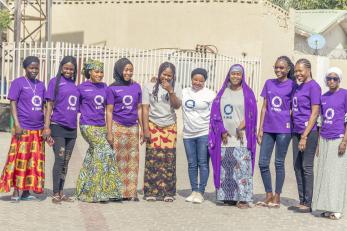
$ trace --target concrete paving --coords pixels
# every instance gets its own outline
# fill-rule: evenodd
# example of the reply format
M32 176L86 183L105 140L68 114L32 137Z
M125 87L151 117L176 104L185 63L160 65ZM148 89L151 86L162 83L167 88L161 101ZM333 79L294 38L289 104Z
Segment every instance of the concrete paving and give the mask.
M54 157L52 149L46 146L46 178L45 193L38 196L41 201L22 201L16 204L10 201L10 194L0 194L0 231L24 230L28 231L47 230L51 231L60 230L96 230L100 231L109 230L147 230L151 231L164 230L206 230L211 231L230 230L265 231L269 230L280 231L290 230L301 231L307 230L342 231L347 230L347 218L336 221L318 217L311 214L299 214L287 210L288 206L297 204L297 191L292 164L292 153L290 148L286 161L286 178L282 196L282 206L278 209L259 208L255 207L249 209L241 210L235 207L216 205L215 196L211 174L207 187L206 200L203 204L193 204L183 201L190 193L190 188L187 170L187 163L180 132L177 147L177 197L173 203L157 202L145 202L140 194L140 202L114 202L105 204L93 203L85 203L77 201L60 205L52 204L50 197L52 193L52 169ZM69 195L73 195L76 181L87 147L86 143L80 135L70 163L65 189ZM0 168L2 169L6 160L11 136L9 133L0 133ZM257 166L254 177L254 198L255 202L264 198L264 190ZM144 152L142 147L140 159L140 168L139 191L142 187L143 179Z

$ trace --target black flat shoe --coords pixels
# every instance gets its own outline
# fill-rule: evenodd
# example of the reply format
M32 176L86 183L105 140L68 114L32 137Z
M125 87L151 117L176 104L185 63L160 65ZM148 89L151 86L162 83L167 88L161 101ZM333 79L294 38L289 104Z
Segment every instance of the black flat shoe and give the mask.
M312 211L311 207L303 207L305 208L300 208L297 210L296 211L296 212L303 213L311 213Z

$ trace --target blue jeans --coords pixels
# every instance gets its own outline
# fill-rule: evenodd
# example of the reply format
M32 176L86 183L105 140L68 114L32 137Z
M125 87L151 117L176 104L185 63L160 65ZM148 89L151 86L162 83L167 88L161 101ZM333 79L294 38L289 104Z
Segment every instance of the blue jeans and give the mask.
M192 191L199 192L204 194L209 175L209 165L208 142L208 136L206 135L201 137L183 139L185 149L187 157L188 163L188 172ZM199 174L200 178L200 181L198 185L198 170L200 170Z
M289 144L291 139L291 134L269 133L264 132L261 145L260 151L259 162L259 166L264 186L267 193L272 192L272 186L271 175L269 167L270 162L273 150L275 144L276 142L275 158L276 180L276 186L275 193L281 193L285 177L285 159L288 149Z

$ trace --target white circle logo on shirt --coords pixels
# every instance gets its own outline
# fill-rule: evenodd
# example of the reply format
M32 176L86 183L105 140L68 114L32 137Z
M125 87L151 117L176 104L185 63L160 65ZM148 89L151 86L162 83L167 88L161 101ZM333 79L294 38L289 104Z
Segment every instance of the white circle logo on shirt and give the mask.
M70 95L68 101L69 105L73 107L76 106L77 102L77 97L72 95Z
M233 110L233 106L229 104L228 104L224 106L224 112L227 116L228 115L232 114Z
M36 95L32 97L31 101L34 106L39 107L42 105L42 100L40 96L36 96Z
M188 108L193 109L195 106L195 101L193 100L188 100L185 102L185 106Z
M297 97L293 97L293 105L294 107L298 107L298 102Z
M101 106L104 102L104 97L100 95L96 95L94 98L94 101L96 105Z
M277 108L281 107L282 103L282 99L278 96L276 96L272 99L271 103L273 107Z
M332 120L333 119L335 114L334 109L330 108L328 108L325 113L325 117L329 120Z
M125 106L127 106L131 105L133 101L133 97L130 95L126 95L124 96L122 101Z

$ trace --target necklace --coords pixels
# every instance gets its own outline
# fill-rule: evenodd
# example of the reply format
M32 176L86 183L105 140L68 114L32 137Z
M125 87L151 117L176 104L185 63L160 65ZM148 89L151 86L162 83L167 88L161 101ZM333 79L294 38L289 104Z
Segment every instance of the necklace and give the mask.
M36 80L35 78L34 88L32 87L27 77L25 75L25 78L34 95L35 97L36 95L36 89L37 83L36 85Z

